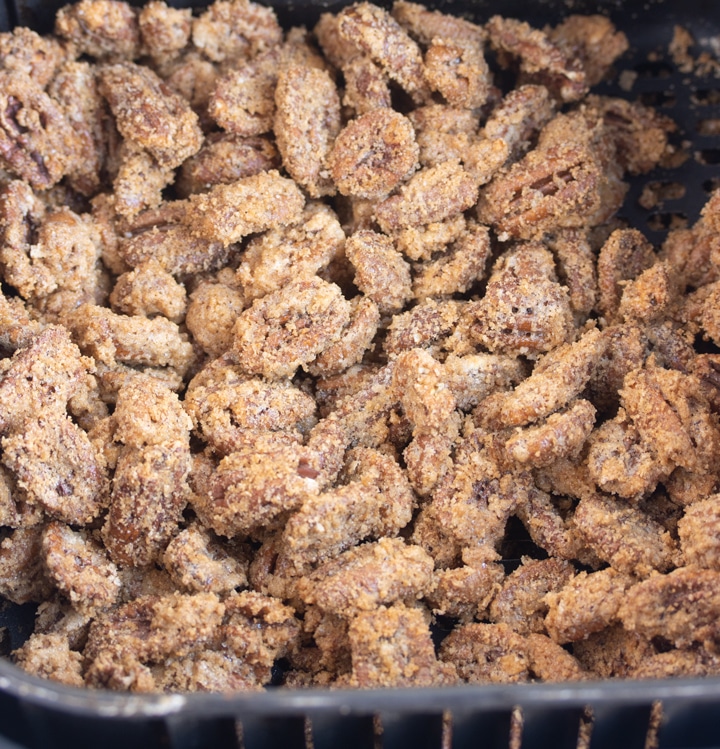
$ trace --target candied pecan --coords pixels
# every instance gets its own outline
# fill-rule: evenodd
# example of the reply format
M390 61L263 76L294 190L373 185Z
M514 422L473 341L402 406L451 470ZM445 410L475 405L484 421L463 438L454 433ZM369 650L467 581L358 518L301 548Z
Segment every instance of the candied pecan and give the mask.
M647 333L636 324L614 324L605 328L604 334L608 340L608 344L596 367L590 378L588 385L591 396L591 400L600 412L615 413L619 402L619 394L624 378L630 371L640 368L644 362L647 354Z
M582 571L567 581L558 590L549 592L544 599L548 609L544 623L549 635L558 643L572 642L584 639L591 634L602 630L616 622L618 618L618 611L634 581L630 576L610 568L590 573Z
M601 82L613 64L629 47L627 36L616 28L611 20L602 14L588 15L571 14L549 32L550 40L564 50L568 56L579 59L585 72L587 84L593 86Z
M100 239L92 221L78 215L66 208L51 212L46 211L25 182L11 181L0 196L0 206L4 219L3 235L4 242L0 254L5 281L16 288L23 298L35 301L61 289L80 292L96 272L100 251Z
M626 630L621 624L617 623L587 636L573 643L573 653L586 670L601 678L626 678L655 654L655 649L649 639L643 637L637 633Z
M364 379L359 389L355 389L339 401L335 409L313 427L307 441L307 446L316 451L319 463L320 479L325 486L333 483L342 469L346 450L353 445L368 447L378 447L387 441L389 433L389 419L397 403L397 397L390 387L394 365L391 363L372 372L369 377Z
M595 306L598 290L596 266L596 256L585 233L577 230L564 230L549 238L547 245L555 255L558 265L558 275L560 279L568 289L571 308L575 314L583 318L589 314Z
M466 231L449 247L447 252L429 262L414 267L413 291L416 299L421 301L431 296L446 296L468 292L474 283L483 277L487 261L491 252L491 246L488 228L469 221Z
M162 191L175 180L173 169L158 163L150 153L130 141L125 141L120 163L113 182L115 211L123 218L131 218L143 210L157 208L163 201Z
M82 674L83 657L81 653L71 649L67 637L60 633L33 633L23 645L13 652L14 662L27 672L36 676L74 687L84 687L84 680Z
M279 532L268 536L255 554L250 564L248 578L252 589L285 601L299 601L296 596L295 588L301 574L294 564L288 560L283 551L282 533Z
M112 560L123 565L144 566L160 559L165 548L176 532L189 496L187 477L190 466L190 452L186 442L179 440L142 447L126 446L120 451L110 496L109 512L101 534Z
M55 21L55 33L76 45L79 51L100 60L133 59L140 53L140 36L136 9L121 0L81 0L74 4L65 6L58 11Z
M716 466L720 448L720 434L716 420L711 413L697 378L677 371L658 367L649 367L633 371L626 375L620 395L622 404L642 438L658 456L661 464L669 464L700 473L707 473Z
M427 512L443 530L461 546L486 549L490 560L495 558L495 549L504 535L506 522L516 509L525 488L523 480L511 475L497 477L497 467L481 452L472 451L462 465L457 462L442 478L433 493L431 504L427 507Z
M380 67L371 59L363 55L358 55L343 63L341 68L345 82L342 105L353 109L356 115L362 115L379 108L390 108L392 103L391 93L386 76Z
M250 442L245 449L237 449L222 459L209 481L207 501L194 504L200 510L203 520L219 534L228 537L244 535L265 527L272 528L278 518L283 519L310 497L317 493L316 471L312 467L312 457L304 447L291 444L263 444L259 439L256 443Z
M426 225L406 228L398 232L395 236L397 248L412 261L426 261L432 259L433 255L443 252L454 242L460 239L467 230L468 223L462 214L457 214L446 221L440 222L432 222Z
M145 375L138 375L125 386L118 394L113 415L115 441L124 445L140 448L147 445L156 445L183 439L187 440L192 424L177 395L165 386L153 378Z
M687 565L663 575L654 575L634 586L622 605L619 614L625 628L649 638L660 636L680 647L686 647L694 643L717 643L717 625L720 608L720 573L714 570L707 570Z
M412 227L444 221L464 211L474 205L477 199L477 186L473 177L455 160L450 160L436 166L423 169L418 172L407 182L401 186L399 192L380 202L375 208L375 218L382 229L388 233Z
M178 167L187 158L195 154L201 147L203 138L196 115L184 99L170 90L157 75L148 68L127 62L102 67L99 73L99 86L115 117L116 125L123 137L149 152L161 166L171 169Z
M275 113L275 91L278 81L280 61L280 53L278 48L272 48L239 66L232 68L218 78L208 103L208 114L225 131L243 136L257 136L272 130Z
M309 495L298 511L289 518L283 533L283 554L301 569L305 565L329 559L365 539L393 536L410 522L415 504L415 496L407 480L393 459L368 449L355 448L363 452L351 452L349 456L348 483L315 495ZM353 455L365 457L365 463L353 459Z
M523 490L515 509L515 515L521 521L535 545L544 550L553 557L570 560L577 559L590 566L594 566L598 558L591 555L573 525L572 515L568 520L567 510L562 507L562 502L554 501L553 497L526 479L525 484L519 483Z
M481 221L493 225L502 241L510 238L531 239L562 228L581 228L594 223L601 223L600 214L610 214L619 207L621 199L605 206L603 184L607 178L593 146L574 140L566 142L532 150L519 161L500 171L488 185L482 189L478 206L478 215Z
M419 348L401 352L397 357L393 374L393 387L397 392L402 411L412 426L412 440L403 453L409 478L416 491L423 496L428 495L446 471L450 469L452 446L459 433L459 420L454 396L443 380L443 368L429 353Z
M528 659L524 638L505 624L468 623L455 628L443 641L440 647L439 656L443 662L455 664L460 681L468 683L505 683L522 682L528 680Z
M664 485L669 497L676 506L683 507L708 497L714 493L718 482L718 477L716 472L701 474L677 467L665 481Z
M602 491L613 493L629 500L644 496L653 491L657 484L671 473L672 467L659 461L658 456L649 444L642 439L636 427L628 417L624 409L619 408L617 416L602 423L591 436L587 460L588 475Z
M62 523L54 521L46 526L43 532L42 547L46 567L50 576L79 612L89 614L99 609L104 609L114 604L119 596L121 583L115 565L109 560L103 547L86 531L75 531Z
M461 155L464 168L473 178L478 186L484 185L491 181L507 161L510 155L508 144L501 138L492 139L479 137L468 145Z
M426 348L432 353L442 348L453 332L458 321L461 305L453 300L438 301L431 298L418 304L407 311L394 316L388 328L388 332L382 346L390 358L396 357L400 352L414 348Z
M313 34L316 38L321 51L332 67L340 69L354 58L363 54L357 47L340 36L338 18L337 14L324 11L320 16L313 30Z
M421 547L407 544L400 538L384 538L377 542L364 544L350 549L323 563L312 572L299 580L297 590L299 595L306 604L316 605L325 611L349 618L363 611L373 610L380 606L420 599L431 589L433 582L432 577L433 561Z
M468 412L493 392L500 390L508 390L523 379L526 373L523 363L517 358L503 355L478 353L461 356L450 354L444 361L444 380L455 397L458 409Z
M718 238L715 215L720 207L720 191L715 191L702 209L700 219L689 228L672 229L667 236L661 250L662 257L668 261L681 288L689 286L695 288L717 281L720 275L716 258L719 257Z
M461 561L461 544L450 532L446 532L437 522L432 511L432 506L429 504L422 507L413 524L410 540L423 548L433 557L437 569L443 569L455 568Z
M410 111L407 115L415 130L415 136L419 149L419 162L423 167L435 166L448 160L460 160L471 171L468 165L468 152L471 148L478 130L479 120L477 113L473 111L438 103L418 107Z
M618 161L622 168L632 174L644 174L658 166L668 147L668 133L675 129L675 122L638 102L631 102L624 99L591 95L587 97L585 106L596 116L600 118L616 147Z
M208 283L200 284L190 295L185 314L185 324L192 335L193 341L212 357L220 356L232 346L233 327L238 316L245 307L245 299L239 291L231 285L223 283Z
M598 309L607 319L612 320L617 313L622 293L622 282L635 278L655 262L656 257L651 244L637 229L620 229L613 232L602 247L598 256L597 265L599 296Z
M11 31L0 33L0 65L3 70L21 75L25 75L32 79L42 87L46 87L55 76L59 67L65 62L66 51L61 43L55 38L51 36L42 36L29 28L18 26Z
M143 47L154 61L163 64L175 57L185 48L189 41L192 29L192 11L188 9L180 9L171 7L162 0L150 0L138 13L138 25Z
M694 502L691 506L687 507L677 526L681 549L686 565L691 565L709 569L720 570L720 560L718 544L718 525L720 521L720 517L718 501L719 497L716 493L707 498Z
M118 277L109 298L110 306L117 312L132 315L151 317L161 315L176 323L180 323L184 319L187 306L187 296L185 287L177 282L160 264L152 260L137 265L133 270L123 274Z
M271 676L270 670L277 659L286 655L291 645L299 635L300 625L293 609L275 598L253 591L243 591L231 595L224 600L225 616L222 627L223 645L246 662L265 672L263 681L268 682Z
M482 425L493 428L502 428L510 426L520 426L536 421L549 415L570 401L582 391L608 344L606 336L597 329L591 328L574 343L567 343L559 346L539 360L530 376L524 380L511 392L492 394L477 406L475 414Z
M569 653L562 647L545 635L537 633L532 633L527 636L526 643L530 672L538 679L545 682L557 682L580 681L588 678L581 665L574 656Z
M193 525L178 533L167 546L162 559L163 565L175 583L182 589L189 592L209 591L221 595L247 585L247 561L233 555L230 550L208 531L197 525Z
M267 382L244 374L240 366L229 363L223 359L218 359L196 375L189 384L183 405L193 419L197 430L216 450L226 454L244 444L244 434L259 436L263 433L278 432L299 438L300 434L309 428L315 412L315 404L312 398L286 381Z
M700 308L697 314L691 316L697 319L705 338L712 341L717 344L720 339L720 316L718 313L718 300L720 293L720 282L713 282L702 287L689 298L686 307L686 312L693 302L697 302Z
M41 506L28 505L17 486L10 472L3 467L0 467L0 526L7 528L16 528L33 526L42 522L44 513Z
M584 540L599 557L608 562L618 571L643 577L649 575L653 570L666 571L674 566L677 554L676 545L669 532L642 511L622 501L597 495L581 499L573 516L574 525Z
M674 650L652 654L628 675L634 679L662 679L702 677L717 675L720 668L717 656L703 648L688 650Z
M153 691L164 692L207 692L228 693L262 691L263 685L259 678L258 669L232 653L225 650L208 650L191 653L185 656L166 660L162 666L154 666L153 671L154 680Z
M15 604L24 604L30 602L38 602L45 601L54 588L54 584L48 575L43 562L42 545L43 525L39 524L15 529L9 534L4 532L0 545L0 595Z
M28 308L20 297L8 297L0 293L0 347L6 353L10 354L21 348L26 348L45 326L43 323L30 317Z
M349 237L345 246L345 252L355 271L354 283L362 292L377 304L381 314L400 312L412 296L411 288L410 267L395 248L391 237L369 230L360 230Z
M576 101L584 97L588 90L588 85L584 68L580 60L569 56L542 31L532 28L528 23L495 15L489 19L486 25L489 41L494 48L514 58L518 58L521 75L521 80L545 85L556 96L564 102Z
M333 374L339 374L361 361L366 352L372 349L374 340L379 326L381 315L377 305L371 298L360 296L350 300L351 309L350 314L350 320L341 333L339 340L329 346L312 362L307 366L307 370L311 375L328 377Z
M490 604L489 613L491 621L504 623L520 634L526 635L532 632L544 633L544 620L548 610L548 605L544 599L547 593L560 590L576 573L573 567L568 561L551 558L543 560L535 560L523 557L521 566L508 575Z
M552 256L540 243L525 243L502 255L496 262L488 282L484 295L479 301L470 303L473 316L471 336L494 353L510 353L533 356L552 350L570 339L575 329L567 291L558 283Z
M304 65L290 64L280 71L275 92L275 104L274 133L283 164L288 173L314 198L335 194L335 187L327 172L326 163L334 141L340 131L340 99L335 83L326 71Z
M190 49L168 65L167 69L163 71L163 77L168 88L185 99L196 113L202 126L206 129L212 121L207 111L210 96L215 86L219 73L218 68L198 52Z
M356 46L379 64L389 77L398 83L418 104L430 97L423 70L423 60L421 50L400 25L386 10L370 2L359 2L340 11L337 16L338 32L343 39Z
M438 10L432 10L418 3L410 2L406 0L395 0L391 11L394 18L407 30L410 35L424 45L430 44L436 38L456 40L464 44L482 47L486 38L485 30L480 26L464 18L444 13Z
M45 418L65 416L68 401L81 390L91 371L91 361L81 355L80 351L71 340L67 330L59 326L52 326L46 328L33 338L27 347L18 350L3 371L0 380L0 434L21 429L25 422L42 414Z
M425 77L432 89L440 93L447 103L453 106L471 109L481 107L486 101L490 93L491 79L490 72L481 49L474 45L437 37L430 44L425 54Z
M28 502L41 505L48 514L74 525L85 525L99 515L104 505L107 491L107 478L93 446L85 432L67 417L50 413L46 416L27 419L20 429L2 439L3 463L13 474L18 484L26 493Z
M281 42L283 33L273 9L248 0L217 0L208 7L193 21L192 42L197 49L214 62L220 62L253 57L264 50Z
M419 151L412 125L406 116L388 108L376 108L350 121L338 134L327 157L327 166L340 194L361 198L376 199L383 198L410 176L417 166Z
M72 187L83 195L90 196L94 195L100 190L104 175L107 170L110 147L112 137L109 131L111 126L110 118L98 89L97 80L97 70L88 62L66 61L60 68L48 88L48 93L62 108L77 138L78 154L74 164L70 165L67 180Z
M279 290L288 283L305 275L310 276L328 267L332 261L341 255L345 241L345 234L337 216L331 208L315 201L307 204L299 220L286 227L272 227L260 236L251 238L247 244L237 271L236 277L246 298L251 300Z
M82 143L60 105L48 96L38 83L23 74L0 70L0 159L7 170L30 183L34 189L45 190L56 184L67 174L74 170L81 157Z
M159 264L164 271L176 276L183 276L188 274L214 270L224 265L227 261L230 251L222 242L194 236L190 228L182 224L171 222L155 225L149 228L144 227L126 237L119 238L117 254L127 267L134 268L151 260Z
M505 572L501 565L483 561L476 563L472 560L467 560L473 562L457 568L437 570L435 574L435 588L424 597L432 607L433 614L453 617L465 622L484 615L487 607L499 590Z
M132 665L135 672L138 664L159 662L168 656L180 657L201 649L218 631L226 608L212 592L187 595L174 593L163 596L143 596L102 613L92 622L84 652L89 662L88 681L99 685L106 681L122 678L126 665Z
M559 458L576 457L590 434L595 424L596 409L589 401L577 398L566 410L550 415L544 423L534 427L528 427L516 432L505 441L504 449L510 459L521 465L544 466L554 462Z
M500 139L506 143L509 157L516 158L528 151L540 130L553 117L556 107L545 86L526 84L510 91L491 112L482 130L482 137L491 140Z
M273 141L266 137L247 137L218 133L207 137L204 145L195 155L185 160L181 166L175 184L175 189L181 197L187 197L194 193L207 191L213 186L219 184L230 184L244 178L277 168L279 164L279 155Z
M450 663L442 663L437 660L427 620L420 609L406 607L402 603L359 614L350 624L348 633L352 656L352 674L347 680L349 686L365 688L377 687L427 686L434 684L451 684L456 681L455 670Z
M96 361L112 367L118 363L157 367L169 367L184 375L194 358L193 348L176 324L163 317L148 318L137 316L117 315L107 308L91 304L84 304L67 314L66 323L76 338L81 349L95 357Z
M295 223L300 219L305 202L303 195L293 180L282 177L275 169L246 177L229 184L216 185L206 193L192 195L189 199L189 209L185 215L185 220L193 235L202 239L219 242L226 246L238 241L246 235L263 231L277 225L283 226Z
M254 304L240 314L235 325L233 350L247 372L273 378L292 376L299 367L312 361L325 349L337 340L343 328L348 324L350 317L350 307L337 286L323 281L316 276L295 280L277 291L255 300Z

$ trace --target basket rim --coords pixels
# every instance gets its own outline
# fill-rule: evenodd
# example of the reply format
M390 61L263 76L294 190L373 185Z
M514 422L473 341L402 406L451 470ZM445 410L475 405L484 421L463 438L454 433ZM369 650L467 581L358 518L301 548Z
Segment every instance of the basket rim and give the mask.
M255 692L219 693L134 693L73 687L52 682L27 673L5 659L0 659L0 691L39 708L68 711L77 716L116 718L162 718L178 714L208 718L246 715L256 717L282 716L286 717L333 713L345 716L401 713L408 714L428 714L484 712L508 712L517 706L530 710L582 708L591 704L594 708L649 705L655 702L720 703L720 677L638 680L604 680L580 682L464 685L443 687L406 687L363 690L277 687Z

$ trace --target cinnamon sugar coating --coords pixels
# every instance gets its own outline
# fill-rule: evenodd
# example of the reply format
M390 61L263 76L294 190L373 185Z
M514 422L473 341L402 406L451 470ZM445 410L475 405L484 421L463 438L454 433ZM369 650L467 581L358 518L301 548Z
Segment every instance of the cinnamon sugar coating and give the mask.
M711 194L696 223L670 231L660 247L618 215L631 177L679 162L674 122L647 104L603 95L590 87L615 75L629 42L607 17L572 15L545 29L499 15L477 22L402 0L385 7L361 1L321 15L313 27L282 28L273 9L247 0L217 0L202 9L181 9L153 0L141 8L119 0L81 0L59 11L53 35L18 29L0 36L0 359L0 595L12 604L38 604L34 634L10 657L32 674L74 686L142 692L250 692L272 687L368 688L717 675L720 463L720 193Z

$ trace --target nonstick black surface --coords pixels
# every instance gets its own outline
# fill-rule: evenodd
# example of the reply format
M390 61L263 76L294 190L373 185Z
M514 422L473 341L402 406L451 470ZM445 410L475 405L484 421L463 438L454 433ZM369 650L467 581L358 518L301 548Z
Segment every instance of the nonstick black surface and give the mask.
M653 705L661 702L663 719L657 734L658 747L720 747L720 679L628 683L624 682L571 685L533 685L384 690L357 693L277 690L262 694L241 695L139 696L76 690L46 683L20 672L5 658L0 658L0 749L66 749L129 747L218 748L232 747L378 749L469 747L508 747L512 710L520 705L524 717L522 749L576 749L579 725L593 717L592 749L644 749ZM677 71L666 52L676 23L691 31L701 50L720 53L720 3L716 0L648 0L628 3L621 0L449 1L433 5L447 12L460 13L480 23L494 13L521 18L536 26L557 23L566 13L606 13L628 35L632 47L616 67L636 75L632 87L620 88L617 78L601 86L597 92L644 101L673 118L680 127L674 141L690 155L680 169L655 171L634 180L620 215L658 245L671 227L693 224L712 189L720 185L720 135L706 135L715 120L720 124L720 78L700 78ZM17 0L0 4L0 30L23 24L44 33L51 30L55 11L65 3L55 0ZM34 606L14 606L0 598L0 657L17 648L33 629ZM312 26L322 11L338 9L342 4L277 1L273 4L283 24ZM668 198L649 211L637 205L646 183L659 183ZM180 0L175 7L192 7L200 4ZM517 538L520 552L525 539Z

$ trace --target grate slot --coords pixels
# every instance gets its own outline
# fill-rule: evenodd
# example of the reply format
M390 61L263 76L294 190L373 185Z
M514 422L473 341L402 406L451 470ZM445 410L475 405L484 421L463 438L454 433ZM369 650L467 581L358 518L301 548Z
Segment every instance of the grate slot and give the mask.
M602 706L594 708L592 712L592 730L590 740L590 749L615 749L621 745L624 749L645 749L647 740L652 709L650 705L644 705L616 706Z
M240 749L240 739L235 721L231 718L204 719L200 717L181 713L168 718L165 723L170 749L204 749L212 747L214 749Z
M566 707L544 706L522 709L522 730L521 749L527 749L577 749L581 722L584 715L584 709L580 707Z
M511 730L512 710L493 712L489 711L463 712L453 713L451 727L452 749L475 749L480 745L485 749L508 749Z
M308 749L312 745L307 741L309 732L307 728L306 721L303 717L265 716L249 716L243 716L238 726L239 746L243 749L294 749Z
M409 714L383 713L379 717L380 748L385 749L406 749L410 747L414 749L444 749L445 722L443 714Z
M717 749L720 742L718 734L718 704L703 701L701 692L697 697L697 701L689 700L676 701L672 700L664 702L662 708L662 719L658 732L658 749Z
M344 749L374 749L376 742L375 722L373 716L338 715L333 713L326 713L311 716L309 720L312 749L336 749L340 747Z

